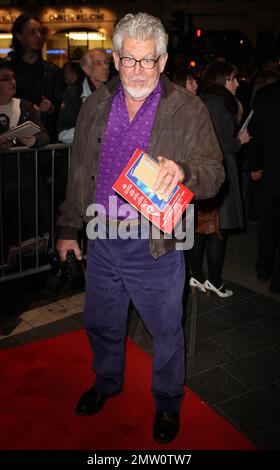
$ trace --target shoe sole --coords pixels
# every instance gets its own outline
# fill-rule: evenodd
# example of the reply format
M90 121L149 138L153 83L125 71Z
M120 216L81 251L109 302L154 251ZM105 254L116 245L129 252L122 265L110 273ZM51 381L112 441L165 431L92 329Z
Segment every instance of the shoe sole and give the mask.
M90 416L96 414L98 414L101 410L102 412L103 407L103 405L99 410L95 410L90 412L86 412L75 410L76 415L81 416Z
M205 291L202 291L199 287L191 286L190 285L190 289L193 296L198 295L196 294L201 294L207 296L208 298L210 294L208 293L211 292L206 289Z
M158 443L161 444L167 444L173 441L178 436L179 430L180 429L178 429L175 435L170 439L164 439L156 438L153 434L153 440Z
M233 296L233 292L229 295L222 295L222 296L218 294L214 291L209 289L207 289L208 295L206 296L210 297L212 294L212 296L214 295L219 298L221 299L225 299L230 297Z
M100 407L99 409L88 412L82 411L83 410L79 411L76 406L75 410L75 413L79 416L90 416L96 414L98 414L104 407L106 403L109 399L118 395L123 391L121 390L118 392L116 392L113 394L108 395L104 402L103 403Z
M154 441L160 444L167 444L171 442L176 438L178 433L171 439L158 439L154 437L153 438Z

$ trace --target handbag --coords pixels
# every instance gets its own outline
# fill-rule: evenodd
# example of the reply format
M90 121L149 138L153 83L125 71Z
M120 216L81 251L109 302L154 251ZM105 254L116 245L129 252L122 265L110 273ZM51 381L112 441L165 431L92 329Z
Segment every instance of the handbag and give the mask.
M218 208L212 208L214 209L205 210L201 210L197 211L195 221L195 231L196 233L205 234L209 234L216 233L220 236L219 225L219 212Z

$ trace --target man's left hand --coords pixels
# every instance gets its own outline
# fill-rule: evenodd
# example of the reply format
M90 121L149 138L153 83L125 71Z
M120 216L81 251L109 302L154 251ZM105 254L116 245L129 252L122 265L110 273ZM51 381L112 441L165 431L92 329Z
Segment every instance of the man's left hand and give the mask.
M42 100L38 107L35 103L33 106L36 110L42 113L51 113L54 109L54 107L52 103L46 96L42 95Z
M25 146L30 147L31 147L35 144L36 140L36 139L34 135L32 136L24 136L17 139L25 145Z
M156 191L160 190L159 193L169 196L175 188L179 182L183 182L185 178L185 174L183 168L174 161L162 156L158 156L157 159L160 166L160 169L158 177L156 181L153 189Z

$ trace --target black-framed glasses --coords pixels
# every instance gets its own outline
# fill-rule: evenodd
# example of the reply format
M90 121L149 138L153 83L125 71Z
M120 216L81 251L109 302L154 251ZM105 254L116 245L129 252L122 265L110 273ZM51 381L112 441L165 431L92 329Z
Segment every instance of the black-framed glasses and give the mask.
M134 59L136 58L128 57L120 57L120 59L121 65L127 68L131 68L135 67L138 62L142 68L145 69L153 69L160 58L161 57L160 55L157 59L153 59L145 58L138 60Z

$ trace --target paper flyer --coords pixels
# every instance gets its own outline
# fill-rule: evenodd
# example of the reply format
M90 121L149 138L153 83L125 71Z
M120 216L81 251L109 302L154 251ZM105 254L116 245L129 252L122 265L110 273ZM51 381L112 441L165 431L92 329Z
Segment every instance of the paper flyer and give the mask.
M114 190L140 212L149 220L165 233L171 234L178 221L184 212L194 195L187 187L180 183L176 187L169 197L165 194L152 190L159 172L159 163L141 149L136 149L132 157L120 175L112 186Z
M41 128L36 124L31 121L26 121L20 125L5 132L1 134L0 135L0 141L11 140L18 137L22 137L31 136L38 133L39 132L41 132Z

